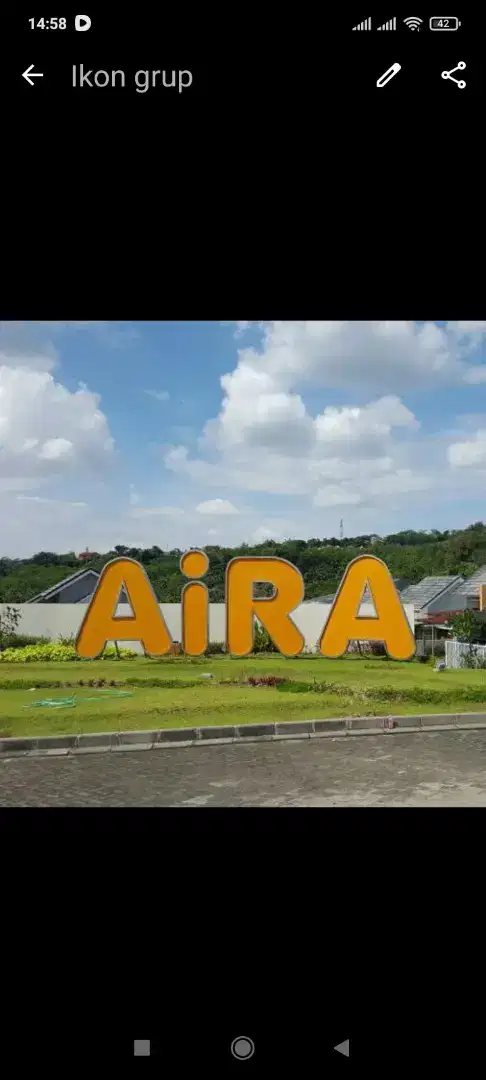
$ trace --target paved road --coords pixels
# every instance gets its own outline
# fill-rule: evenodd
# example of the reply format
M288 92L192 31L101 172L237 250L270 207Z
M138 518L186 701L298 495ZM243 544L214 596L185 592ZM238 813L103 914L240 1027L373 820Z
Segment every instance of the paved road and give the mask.
M53 758L13 758L0 761L0 806L61 806L363 806L419 806L486 805L486 731L473 731L361 737L152 750L143 752L126 751Z

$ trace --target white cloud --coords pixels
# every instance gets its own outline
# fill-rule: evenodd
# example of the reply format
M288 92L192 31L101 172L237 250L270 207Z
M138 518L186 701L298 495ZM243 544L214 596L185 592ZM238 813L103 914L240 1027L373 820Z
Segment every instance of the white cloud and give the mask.
M88 504L83 501L76 501L57 499L48 498L37 496L29 496L18 494L15 498L20 501L33 502L41 504L46 504L71 507L76 508L87 508Z
M172 506L164 506L160 507L151 507L147 508L137 507L132 510L132 517L137 518L141 518L155 516L163 516L171 518L178 518L184 516L184 511L180 508Z
M448 331L457 333L461 335L476 333L486 334L486 321L466 321L448 322L447 327Z
M67 332L91 335L100 345L113 349L121 349L127 347L140 338L140 331L138 327L127 323L111 321L48 321L9 321L0 324L0 351L6 342L9 351L20 351L27 353L38 348L43 353L49 353L57 357L57 352L51 340L46 337L58 338Z
M201 503L196 506L196 512L202 515L217 516L225 516L239 514L238 510L230 501L219 498L213 500L209 500Z
M360 494L349 489L344 485L329 485L318 489L314 499L314 506L332 506L355 505L360 503L362 499Z
M389 395L361 407L327 407L315 420L316 435L319 442L333 442L345 440L357 440L370 436L379 438L389 435L394 427L419 428L419 423L410 410L395 396Z
M222 398L219 415L205 424L199 443L199 455L191 456L186 445L166 447L164 461L166 468L201 485L308 498L317 506L380 506L383 498L429 491L437 482L440 467L438 446L421 458L415 449L420 422L399 394L486 380L486 366L476 362L484 328L480 323L418 324L411 322L335 322L276 322L263 325L261 348L239 348L235 368L221 377ZM348 392L351 403L327 405L312 414L308 403L316 392L332 393ZM365 390L369 395L368 401L357 403Z
M43 549L69 550L73 547L80 521L89 507L84 498L83 483L87 483L92 493L115 460L114 443L105 414L101 410L99 396L83 384L72 392L52 373L59 361L58 351L46 336L49 332L55 334L59 328L39 323L3 323L0 327L0 491L3 526L3 550L15 555ZM56 486L56 490L35 494L36 489Z
M168 401L170 396L168 391L164 390L160 391L154 390L149 389L144 391L144 393L159 401Z
M471 365L468 369L465 375L465 381L470 384L478 384L486 382L486 365Z
M401 493L409 493L426 490L433 486L436 482L436 477L432 475L423 475L414 473L411 469L403 468L397 468L393 474L371 478L368 485L369 494L373 496L393 495Z
M274 534L274 531L266 526L260 526L253 532L252 537L253 540L256 544L264 542L266 540L273 539L277 539Z
M268 375L284 390L297 378L329 387L351 389L359 386L374 387L382 393L399 392L408 387L461 381L465 374L458 334L439 327L434 323L417 324L410 321L331 322L303 321L299 322L274 322L265 325L261 352L251 348L240 350L238 367L249 367Z
M74 448L72 441L64 438L53 438L45 441L39 449L39 457L48 461L57 461L65 459L72 456ZM29 449L33 449L32 440L26 440L29 444Z
M50 371L28 368L25 357L19 364L17 356L3 358L4 362L0 366L0 476L6 479L39 482L66 472L78 474L82 469L98 470L110 461L113 456L114 445L105 416L99 408L99 396L85 389L72 392L54 379Z
M225 394L218 420L207 423L201 443L202 448L225 450L233 447L244 446L257 446L272 450L291 449L298 453L311 445L313 434L312 421L300 396L277 389L271 377L243 363L231 374L222 377L221 384Z
M30 371L49 372L55 367L58 361L58 355L56 350L47 346L46 351L28 350L17 350L13 347L8 350L0 350L0 369L7 368L26 369Z
M472 438L451 444L448 450L448 458L450 463L454 468L469 467L473 467L480 468L486 465L486 430L478 430Z
M251 537L254 543L258 544L268 540L282 540L292 535L292 524L288 521L284 519L265 519L263 523L254 530Z
M464 380L469 366L463 359L469 355L468 335L473 335L475 345L486 330L485 323L450 323L440 327L431 322L420 325L411 321L373 321L361 322L316 321L284 322L279 321L264 325L261 351L251 348L239 350L238 368L248 367L270 376L280 389L289 389L289 384L298 379L301 383L308 381L328 387L349 389L364 386L369 390L375 387L381 394L396 393L410 387L457 383Z
M171 447L166 451L164 460L167 468L180 475L186 474L201 484L230 487L276 494L314 495L324 480L340 481L358 474L362 483L371 475L399 468L402 451L393 441L395 429L417 430L419 424L411 411L395 396L391 395L362 406L327 407L315 417L310 416L299 396L280 394L277 401L268 394L250 394L247 402L239 391L227 406L224 401L219 419L207 425L201 442L217 460L190 458L186 446ZM359 502L353 493L343 493L338 501ZM319 499L325 498L326 504L331 493L327 492ZM249 403L253 400L253 412Z
M240 320L242 321L236 321L236 329L234 335L235 338L238 338L244 335L244 333L248 330L252 322Z
M131 506L137 506L140 500L140 498L133 484L129 484L129 502Z

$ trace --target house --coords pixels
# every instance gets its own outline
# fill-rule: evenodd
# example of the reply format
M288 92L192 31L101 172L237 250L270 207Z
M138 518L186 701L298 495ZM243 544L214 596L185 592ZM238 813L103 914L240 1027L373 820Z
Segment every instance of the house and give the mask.
M416 624L427 622L430 617L448 610L453 611L449 606L451 597L464 582L464 578L459 575L427 576L419 582L404 589L400 596L403 603L410 603L414 605Z
M401 595L402 602L414 604L415 620L415 633L417 648L417 655L423 655L430 651L434 655L443 651L444 641L438 646L439 641L447 636L449 631L448 620L457 609L457 591L464 583L464 578L459 575L446 575L442 576L427 576L414 585L408 586Z
M461 612L465 610L474 610L479 611L483 609L484 605L486 586L486 565L484 565L474 572L471 577L464 579L452 593L447 598L447 604L442 607L441 612L447 612L449 619L452 614Z
M88 603L93 594L100 576L98 572L92 569L81 569L55 585L45 590L31 599L26 603L47 604L61 603L65 604ZM128 603L128 599L123 589L120 595L120 603Z
M96 557L98 553L90 552L87 547L83 552L79 553L77 557L79 561L88 561Z

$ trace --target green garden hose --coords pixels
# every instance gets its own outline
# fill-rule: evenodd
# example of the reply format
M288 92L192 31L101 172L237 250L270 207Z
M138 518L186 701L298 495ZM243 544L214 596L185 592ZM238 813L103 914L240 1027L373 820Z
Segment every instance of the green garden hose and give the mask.
M23 708L31 708L38 707L51 708L76 707L77 703L75 695L69 698L55 699L43 699L24 705ZM102 694L109 695L113 697L133 697L133 692L107 688L98 690L98 695L80 699L83 701L91 701L100 700L99 695Z
M23 708L44 707L48 708L69 707L76 707L76 699L74 695L72 698L58 699L45 699L36 701L23 706Z

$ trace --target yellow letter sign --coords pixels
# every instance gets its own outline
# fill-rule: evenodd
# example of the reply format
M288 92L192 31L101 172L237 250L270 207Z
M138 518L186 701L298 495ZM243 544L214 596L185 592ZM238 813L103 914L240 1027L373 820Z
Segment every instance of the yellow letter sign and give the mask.
M288 656L298 655L304 647L305 639L290 617L290 613L301 603L304 597L304 583L301 574L292 564L278 557L243 557L233 558L226 568L226 648L231 655L244 656L252 652L254 636L254 615L261 622L279 651ZM255 600L253 596L253 585L260 581L270 582L275 588L275 594L272 598Z
M356 558L348 566L333 603L319 643L321 653L328 658L336 658L344 654L351 640L382 641L390 658L398 660L409 660L415 651L415 640L390 573L384 562L374 556L364 555ZM370 589L376 613L375 617L361 617L359 613L366 584Z
M150 582L142 566L134 560L122 557L110 561L104 567L78 633L76 648L80 658L91 659L100 656L108 641L141 640L145 652L150 656L161 656L170 651L172 640L162 615ZM126 617L117 617L116 612L122 587L126 590L134 615Z
M302 652L306 641L290 615L304 600L304 581L298 569L282 558L246 556L232 559L226 569L226 649L229 654L240 657L247 655L253 650L255 615L268 632L277 649L290 658ZM335 658L345 653L351 640L383 641L389 657L407 661L415 652L415 640L388 568L379 558L363 554L349 564L320 637L319 648L324 657ZM161 657L170 651L172 640L148 577L140 564L130 558L115 558L104 567L78 633L76 648L80 657L87 659L101 655L108 641L140 641L147 656ZM191 549L181 557L180 570L190 580L182 590L181 611L183 652L195 656L205 655L209 641L209 599L207 586L198 579L205 576L209 565L206 552ZM362 617L359 613L366 584L370 589L376 613L374 617ZM274 596L267 599L254 599L253 591L255 582L270 582L275 588ZM117 617L116 612L122 587L126 590L133 612L130 617Z

